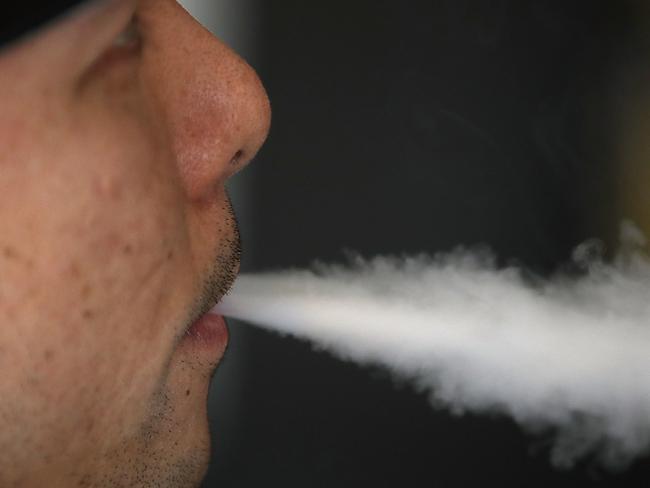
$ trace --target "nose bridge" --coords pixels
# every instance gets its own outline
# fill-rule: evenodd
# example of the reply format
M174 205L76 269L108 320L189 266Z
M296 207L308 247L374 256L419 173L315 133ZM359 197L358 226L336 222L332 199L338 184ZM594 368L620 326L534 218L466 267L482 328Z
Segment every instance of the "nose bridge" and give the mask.
M249 65L199 24L176 3L172 2L165 7L174 10L159 18L157 24L151 23L154 39L153 68L151 83L158 97L157 104L168 130L172 149L188 195L197 198L203 198L249 161L259 149L266 137L270 121L270 109L268 99L259 79Z

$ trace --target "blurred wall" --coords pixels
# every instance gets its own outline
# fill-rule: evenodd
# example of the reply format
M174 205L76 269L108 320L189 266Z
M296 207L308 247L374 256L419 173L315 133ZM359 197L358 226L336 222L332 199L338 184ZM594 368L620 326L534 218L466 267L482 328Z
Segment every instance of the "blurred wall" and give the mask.
M616 160L621 162L618 181L619 203L618 214L636 223L644 232L646 236L650 236L650 192L647 187L650 180L650 87L648 81L650 77L650 38L647 34L650 30L650 2L639 2L637 22L629 26L629 36L632 40L620 61L618 73L618 91L615 104L616 110L618 141Z

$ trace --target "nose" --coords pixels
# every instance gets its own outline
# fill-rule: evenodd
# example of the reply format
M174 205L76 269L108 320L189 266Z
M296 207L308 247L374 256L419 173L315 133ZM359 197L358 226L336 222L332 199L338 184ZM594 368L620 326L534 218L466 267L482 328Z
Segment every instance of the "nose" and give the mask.
M144 0L139 19L143 35L143 69L155 114L162 119L186 194L192 200L202 200L213 196L226 180L249 162L257 153L267 136L270 124L270 105L265 91L257 75L250 66L197 22L174 0Z

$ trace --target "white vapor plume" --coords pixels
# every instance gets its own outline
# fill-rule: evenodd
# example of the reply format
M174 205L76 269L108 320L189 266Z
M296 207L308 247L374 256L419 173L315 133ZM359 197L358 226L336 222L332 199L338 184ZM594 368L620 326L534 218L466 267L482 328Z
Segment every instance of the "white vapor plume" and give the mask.
M650 449L650 263L639 249L643 237L630 225L623 226L627 244L610 265L589 256L589 246L579 247L575 259L585 267L579 277L564 275L545 280L528 278L519 268L498 269L486 253L455 252L436 256L357 258L349 265L316 266L313 270L294 270L241 276L229 294L217 308L219 313L311 341L346 361L385 366L399 378L409 380L419 389L429 392L433 405L449 407L453 412L505 413L529 431L554 433L551 461L558 467L570 467L579 459L592 454L610 468L621 468Z

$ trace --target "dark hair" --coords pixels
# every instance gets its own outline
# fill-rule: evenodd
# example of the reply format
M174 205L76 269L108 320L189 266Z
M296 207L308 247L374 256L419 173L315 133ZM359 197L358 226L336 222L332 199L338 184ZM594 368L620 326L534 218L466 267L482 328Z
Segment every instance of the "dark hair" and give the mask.
M33 1L25 0L18 0L13 2L8 2L9 6L3 6L0 16L0 48L6 44L22 36L28 32L42 25L85 0L37 0Z

